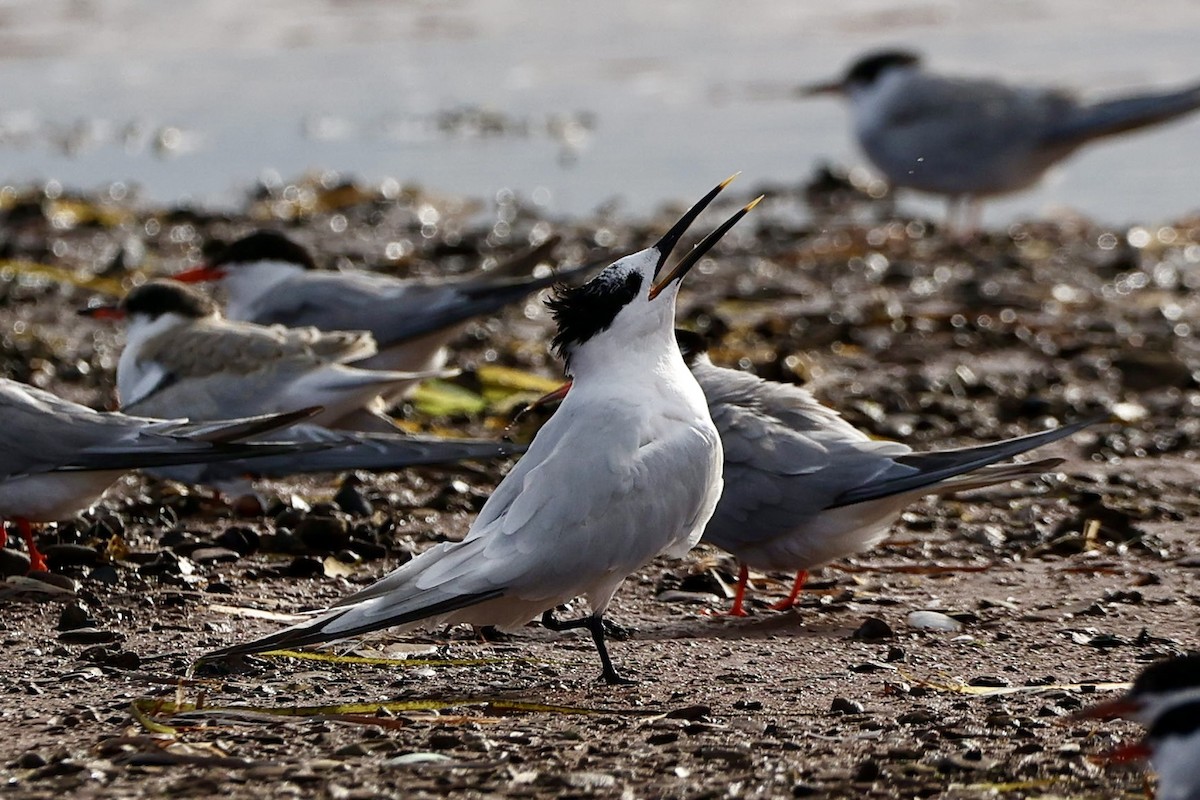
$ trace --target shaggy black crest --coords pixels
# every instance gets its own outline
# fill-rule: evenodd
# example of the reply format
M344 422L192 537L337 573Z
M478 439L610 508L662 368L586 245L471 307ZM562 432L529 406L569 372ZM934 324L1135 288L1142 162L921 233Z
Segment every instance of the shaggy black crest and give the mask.
M1148 740L1157 741L1174 736L1188 736L1200 729L1200 699L1173 707L1161 714L1151 725L1146 736Z
M702 334L677 328L674 332L678 346L686 364L691 367L699 356L705 354L708 350L709 345L707 339Z
M1200 687L1200 654L1192 654L1158 662L1147 667L1136 679L1130 692L1130 696L1137 697L1158 694Z
M250 263L265 261L275 261L294 264L307 269L318 269L309 252L302 246L280 233L272 231L259 231L233 242L218 250L209 260L210 265L216 267L229 264Z
M920 61L920 57L913 52L898 50L894 51L883 51L869 54L854 62L845 75L844 83L849 84L855 83L868 86L872 84L885 72L893 67L913 65Z
M212 300L180 283L163 280L154 280L134 289L121 301L121 307L127 315L142 314L153 319L168 313L175 313L192 318L201 318L211 315L217 309Z
M572 288L560 285L556 287L554 296L546 301L548 307L558 327L558 331L552 342L552 347L561 358L569 361L569 348L586 342L599 333L610 327L617 314L637 296L642 286L642 277L638 272L614 273L605 270L590 281L576 288Z

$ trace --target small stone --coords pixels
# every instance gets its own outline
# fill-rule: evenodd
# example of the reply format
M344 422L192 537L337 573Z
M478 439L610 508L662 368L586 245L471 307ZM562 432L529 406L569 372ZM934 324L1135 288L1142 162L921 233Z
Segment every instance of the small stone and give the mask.
M356 517L364 517L371 516L374 511L372 504L366 499L359 488L359 481L352 476L347 478L333 498L334 505L342 511Z
M906 623L913 628L946 632L957 632L962 630L963 624L957 620L943 613L931 611L913 611L906 616Z
M689 721L702 721L711 718L712 710L709 706L700 704L678 708L668 712L665 717L671 719L681 719Z
M10 548L0 549L0 577L21 576L29 572L30 568L30 559L23 552Z
M332 553L347 547L350 540L348 527L345 521L335 517L327 516L309 516L295 528L295 534L307 548L322 553Z
M851 638L856 640L873 641L891 638L894 636L894 632L888 623L881 619L876 617L867 617L853 633Z
M881 772L880 765L875 760L868 759L860 765L853 779L856 782L873 782L879 779Z
M227 548L243 556L251 555L258 550L261 540L260 534L252 528L241 526L231 526L223 531L216 539L216 543L222 547Z
M41 549L52 569L60 569L67 566L94 566L98 561L98 554L95 548L74 544L60 544L47 545Z
M119 578L117 570L112 564L104 564L93 569L87 576L90 581L111 585L116 583Z
M408 766L427 764L443 764L454 761L454 759L443 754L428 752L416 752L405 754L388 759L383 762L383 766L387 767Z
M307 556L296 557L283 571L283 574L288 577L303 578L310 578L324 575L324 564L320 560Z
M84 628L94 628L96 624L91 618L87 608L80 603L76 602L64 606L61 612L58 627L59 632Z
M968 681L968 685L982 687L996 687L994 688L1008 687L1011 683L1004 678L997 676L978 676Z
M194 551L191 555L192 560L199 564L214 563L230 563L239 560L241 556L238 552L224 547L202 547Z
M585 791L593 791L613 788L616 784L616 778L611 774L589 771L567 773L565 780L568 786Z
M41 754L36 751L28 751L20 756L16 763L18 767L24 769L36 769L46 766L48 762Z
M120 636L117 632L91 627L87 627L60 632L58 639L65 644L99 644L117 641Z
M866 710L862 703L839 697L833 700L831 704L830 711L837 714L862 714Z

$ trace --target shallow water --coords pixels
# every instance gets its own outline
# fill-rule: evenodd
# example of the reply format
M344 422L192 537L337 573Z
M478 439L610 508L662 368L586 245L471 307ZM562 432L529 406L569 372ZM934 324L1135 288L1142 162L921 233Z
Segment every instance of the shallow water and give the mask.
M71 187L92 188L114 181L131 182L156 201L229 202L264 172L289 178L309 169L334 169L369 180L391 177L441 191L487 197L508 188L544 204L547 214L580 214L612 200L636 214L670 197L689 198L715 178L742 169L747 188L765 182L800 183L824 160L849 165L863 163L850 140L846 110L831 100L798 100L794 86L832 75L865 48L897 44L921 49L937 68L1073 87L1094 95L1200 79L1200 5L1165 1L1140 10L1116 0L1037 0L1000 4L852 0L831 8L792 0L574 3L557 0L458 0L447 2L280 0L253 3L209 0L190 2L0 2L0 179L19 181L54 178ZM1164 220L1200 208L1199 117L1092 147L1052 173L1038 190L988 206L986 223L1069 208L1112 223Z

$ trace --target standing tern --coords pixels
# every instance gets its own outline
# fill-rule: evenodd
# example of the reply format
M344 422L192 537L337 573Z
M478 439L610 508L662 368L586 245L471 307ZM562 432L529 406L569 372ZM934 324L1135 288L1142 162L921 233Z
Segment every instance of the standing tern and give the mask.
M28 545L32 571L45 571L48 565L34 543L31 523L57 522L91 506L122 474L138 468L209 462L249 456L257 453L274 454L315 447L311 444L246 444L239 440L287 426L312 415L318 409L304 409L293 413L196 424L182 419L165 420L98 412L36 388L6 379L0 379L0 422L6 430L6 445L0 453L0 517L15 521ZM0 549L8 542L0 524Z
M996 463L1068 436L1089 425L1091 420L987 445L919 453L903 443L870 438L800 387L763 380L749 373L715 366L707 356L707 340L693 332L676 330L680 351L702 390L723 444L724 491L702 539L734 555L741 563L731 616L746 616L744 601L750 568L795 572L795 579L788 597L771 608L782 611L795 605L809 570L866 550L880 542L905 507L925 495L942 495L1038 476L1060 464L1063 458L1005 464ZM570 395L574 390L570 383L534 402L532 408Z
M117 387L123 411L151 416L171 416L183 409L193 419L214 419L279 412L301 407L320 406L324 408L311 422L320 425L336 425L344 416L369 404L380 392L424 376L447 374L443 371L422 372L374 371L345 365L376 353L373 337L365 331L322 332L314 328L288 328L224 320L211 299L180 283L156 279L132 290L117 307L95 306L80 312L98 318L122 318L126 320L126 343L117 366Z
M922 69L920 56L906 50L872 52L856 60L840 79L802 88L805 95L835 94L845 97L850 104L855 135L862 150L892 185L947 196L952 207L962 200L975 216L980 198L1018 191L1035 184L1048 168L1091 141L1172 120L1200 108L1200 84L1169 92L1136 95L1085 103L1067 93L1051 89L1009 85L988 80L942 76Z
M1077 718L1108 719L1122 717L1138 721L1147 729L1142 742L1124 746L1109 754L1109 759L1120 761L1148 758L1157 775L1156 800L1200 800L1200 654L1190 654L1157 662L1142 670L1127 694L1120 698L1085 709L1077 714Z
M378 345L378 352L355 365L366 368L410 371L436 369L446 364L448 346L461 332L471 318L495 312L539 290L595 270L595 265L586 265L541 277L515 276L511 273L538 263L557 242L557 238L519 254L496 268L450 279L406 279L375 273L319 270L307 249L278 232L260 231L235 241L218 252L206 265L174 275L175 280L186 282L218 281L227 294L226 315L231 319L256 323L314 327L323 330L370 330ZM384 395L384 401L397 400L410 386L399 386Z
M652 247L617 261L578 289L561 288L549 305L559 328L553 342L577 388L537 434L528 451L492 494L462 542L436 545L371 586L347 598L314 619L258 640L215 651L207 659L322 643L392 627L455 622L513 630L538 617L552 630L587 628L602 662L602 678L611 684L626 682L611 662L604 639L603 615L623 579L661 553L681 554L696 543L721 493L721 445L699 388L683 362L672 332L679 282L701 258L757 201L747 205L705 238L669 272L663 267L685 230L730 181L725 181L700 200ZM592 614L570 622L555 619L553 609L579 595L587 597Z

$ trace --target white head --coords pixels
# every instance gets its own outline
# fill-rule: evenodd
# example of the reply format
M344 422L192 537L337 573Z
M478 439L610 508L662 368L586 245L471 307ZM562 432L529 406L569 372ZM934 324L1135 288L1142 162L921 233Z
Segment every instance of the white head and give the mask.
M636 364L636 369L646 369L648 364L670 356L681 361L673 333L676 297L683 277L759 200L754 201L739 211L703 240L670 271L664 270L665 264L679 240L693 221L733 178L717 186L688 211L655 245L614 262L590 281L577 288L561 288L548 304L559 329L552 345L566 363L567 373L577 381L624 364Z

